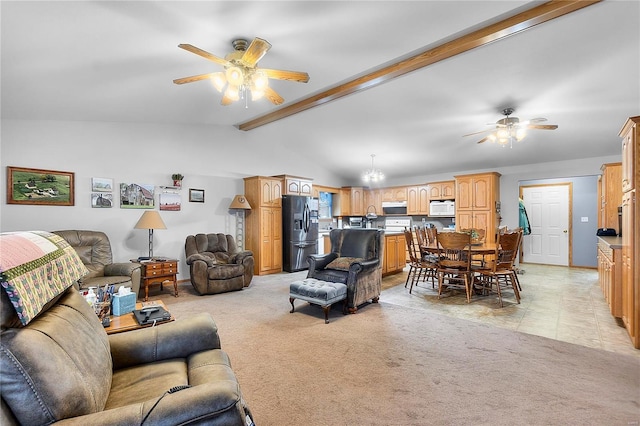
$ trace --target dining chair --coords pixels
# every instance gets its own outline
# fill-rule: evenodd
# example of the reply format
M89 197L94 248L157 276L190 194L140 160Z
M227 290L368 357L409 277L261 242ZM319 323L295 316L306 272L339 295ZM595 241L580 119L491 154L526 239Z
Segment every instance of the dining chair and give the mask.
M454 232L437 233L438 258L437 263L438 287L438 299L441 296L443 289L464 289L466 294L467 304L471 302L472 286L471 255L471 237L470 233Z
M512 288L517 303L520 304L520 299L519 284L515 267L515 262L521 240L523 234L522 230L517 230L512 232L498 233L497 238L495 254L493 260L487 262L484 268L474 269L479 275L479 281L483 291L496 292L499 300L500 306L503 307L502 290Z
M436 277L435 270L435 264L424 259L419 248L419 238L414 238L413 232L409 228L405 228L404 233L410 260L409 265L409 270L405 284L405 289L409 284L410 281L409 293L411 294L413 286L417 286L417 282L421 280L426 281L431 278L432 288L435 288L435 281Z

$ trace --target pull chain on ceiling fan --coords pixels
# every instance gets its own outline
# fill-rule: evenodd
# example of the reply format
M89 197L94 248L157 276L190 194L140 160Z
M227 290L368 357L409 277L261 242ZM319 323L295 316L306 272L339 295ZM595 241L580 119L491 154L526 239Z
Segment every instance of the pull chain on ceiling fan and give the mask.
M486 130L465 135L464 137L484 133L490 131L491 133L476 143L481 144L488 140L494 143L497 143L502 146L513 146L513 142L520 142L526 135L527 129L550 130L558 129L558 125L551 125L537 124L548 120L545 118L535 118L528 120L522 121L517 117L510 116L516 111L512 108L505 108L502 112L506 117L495 122L495 129Z
M269 78L281 80L286 80L307 83L310 76L304 72L257 68L258 62L267 52L271 48L271 44L265 40L256 37L250 44L244 39L233 40L234 51L226 55L224 59L189 44L179 44L178 47L191 52L220 65L224 65L225 71L197 75L173 80L174 84L183 84L208 79L212 80L213 85L219 92L224 93L221 104L228 105L241 99L245 99L245 107L248 107L248 96L251 95L252 100L257 100L265 96L275 105L283 104L284 100L276 91L269 87Z

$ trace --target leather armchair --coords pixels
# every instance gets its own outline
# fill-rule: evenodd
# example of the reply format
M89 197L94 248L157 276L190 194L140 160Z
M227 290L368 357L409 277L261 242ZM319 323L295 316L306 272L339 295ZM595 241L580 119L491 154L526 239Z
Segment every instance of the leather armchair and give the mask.
M347 306L350 313L355 313L360 305L370 300L374 303L378 302L381 291L382 275L382 258L384 251L384 231L372 229L335 229L330 232L331 252L323 255L312 255L308 258L309 266L307 277L330 282L339 282L347 285Z
M249 250L239 251L232 235L218 233L200 234L187 236L185 243L186 262L190 268L190 280L195 290L200 294L213 294L243 289L249 286L253 277L254 265L253 253Z
M227 354L221 350L217 327L209 314L199 314L190 318L147 328L107 336L96 314L72 285L25 326L21 324L5 291L0 289L2 306L0 344L0 392L1 396L0 425L42 425L56 423L67 425L153 425L185 424L246 425L253 418L245 403Z
M78 289L86 289L90 287L103 287L107 285L115 285L116 291L121 286L131 287L132 292L137 296L140 288L141 278L141 265L133 262L113 263L112 252L110 242L106 234L100 231L80 230L62 230L53 232L66 240L69 245L73 247L90 273L83 277L75 284Z

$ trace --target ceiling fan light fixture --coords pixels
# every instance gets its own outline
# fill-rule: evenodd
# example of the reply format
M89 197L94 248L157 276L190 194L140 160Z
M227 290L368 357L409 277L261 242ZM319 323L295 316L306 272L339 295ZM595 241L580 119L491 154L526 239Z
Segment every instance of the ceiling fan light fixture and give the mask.
M227 68L225 72L226 78L230 85L238 86L242 86L244 82L244 74L241 68L234 66Z
M253 89L250 90L251 94L251 97L252 101L255 101L260 99L264 97L264 91Z
M233 101L237 101L240 99L240 95L239 88L236 86L229 84L225 92L224 96L232 100Z
M215 73L214 73L211 80L213 85L218 92L222 92L222 91L227 83L227 81L224 73L222 72L217 72Z
M251 78L253 84L252 89L253 90L264 91L265 88L268 87L268 78L266 74L264 72L260 71L255 71L257 72L254 72Z

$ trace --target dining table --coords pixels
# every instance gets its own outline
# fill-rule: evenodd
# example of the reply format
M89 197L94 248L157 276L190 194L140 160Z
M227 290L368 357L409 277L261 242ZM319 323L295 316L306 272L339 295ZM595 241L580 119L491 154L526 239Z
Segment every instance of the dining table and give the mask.
M495 253L496 247L496 243L484 241L480 243L472 243L470 246L470 251L472 255L490 255ZM420 249L426 252L431 253L438 253L438 246L437 241L428 244L424 244L420 245Z

